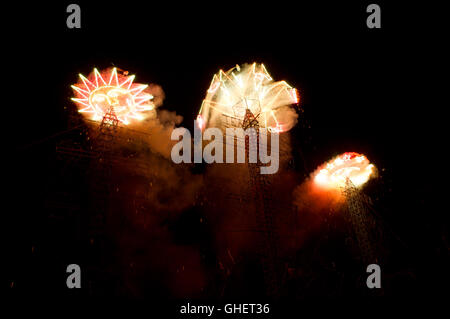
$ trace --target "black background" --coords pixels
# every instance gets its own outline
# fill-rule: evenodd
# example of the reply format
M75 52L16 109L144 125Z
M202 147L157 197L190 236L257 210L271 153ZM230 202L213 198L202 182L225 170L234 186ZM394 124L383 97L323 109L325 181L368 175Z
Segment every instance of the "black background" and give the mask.
M82 28L69 30L66 26L66 2L18 8L17 13L28 11L32 25L18 38L13 23L7 31L7 40L12 40L13 56L5 67L13 73L13 90L18 98L10 109L13 113L8 130L14 144L11 167L6 176L11 177L12 195L7 201L12 204L7 212L22 228L31 221L31 235L39 223L39 212L32 203L39 200L46 177L40 168L45 166L49 150L39 141L66 128L66 114L63 106L70 103L71 92L70 85L76 82L78 73L88 74L94 66L100 69L116 66L137 75L137 82L160 84L167 95L163 107L184 116L183 126L190 128L212 77L220 68L229 69L236 64L262 62L275 79L284 79L299 90L304 113L293 133L303 148L310 171L335 154L350 150L363 153L380 169L382 186L386 192L384 217L395 231L410 247L410 256L417 265L420 287L415 287L416 296L445 294L446 272L448 265L448 209L439 205L440 200L438 179L444 179L446 143L441 142L445 126L441 126L443 103L435 101L440 85L436 73L443 73L439 58L444 57L442 29L437 27L439 7L377 1L382 11L382 29L366 28L366 7L370 2L361 1L306 4L299 2L208 2L158 3L151 1L95 2L81 1ZM22 279L24 268L15 264L21 252L15 247L9 249L13 263L8 274L19 289L35 291ZM20 237L15 231L11 238Z

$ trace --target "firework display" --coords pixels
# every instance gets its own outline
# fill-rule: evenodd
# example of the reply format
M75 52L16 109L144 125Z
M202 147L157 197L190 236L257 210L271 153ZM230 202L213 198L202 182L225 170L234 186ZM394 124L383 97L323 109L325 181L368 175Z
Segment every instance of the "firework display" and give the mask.
M153 96L145 91L148 85L133 83L135 76L130 76L118 73L116 68L113 68L109 71L99 72L96 68L88 78L79 73L80 81L82 82L71 86L75 92L76 97L71 99L79 106L79 112L82 113L90 119L96 121L101 121L104 115L112 108L120 122L125 125L129 124L134 120L138 121L145 118L145 112L154 109Z
M290 105L298 103L299 99L297 90L284 81L275 82L268 72L263 64L253 63L252 65L237 66L225 72L221 70L214 75L200 110L198 123L204 126L213 126L221 121L221 117L224 116L242 121L248 109L257 119L260 127L268 128L272 132L283 132L289 130L295 123L291 115L293 113L289 109Z
M346 152L334 158L320 167L314 177L314 182L321 187L328 189L335 189L345 187L347 179L356 187L362 187L369 179L375 175L376 170L374 165L370 163L368 159L364 155L353 152Z
M4 117L18 135L13 154L16 167L7 166L14 177L7 189L13 189L12 208L4 214L32 221L32 265L27 265L23 280L18 274L24 266L11 267L8 274L11 290L25 289L48 300L133 299L145 300L149 313L165 318L258 314L268 318L301 318L305 311L302 302L315 299L321 304L348 299L353 301L376 297L420 296L421 289L431 294L439 284L446 288L448 234L445 209L438 210L428 202L440 188L432 181L434 153L446 146L429 144L424 123L433 123L436 114L424 115L433 103L417 96L429 78L416 77L416 71L439 69L422 55L413 56L419 50L436 51L402 24L400 32L390 35L395 25L392 13L381 31L370 27L371 17L365 5L345 3L317 6L317 11L302 3L250 4L247 11L244 3L198 6L148 2L113 5L86 2L52 10L52 18L43 19L42 36L35 39L46 53L35 59L32 42L23 50L16 50L16 44L4 47L25 54L22 60L10 66L41 66L38 81L16 70L4 73L23 77L13 81L14 93L4 92L18 103L6 107L20 112L19 116ZM42 85L38 97L30 96L25 103L15 91ZM15 262L22 248L4 260ZM393 12L390 3L381 4L385 13ZM429 67L417 67L418 61L429 61ZM408 99L420 101L415 110ZM82 20L75 24L77 7ZM411 39L411 46L402 51L401 47ZM17 211L14 204L25 206Z
M306 207L314 214L316 205L323 209L340 210L338 203L346 202L349 209L341 215L349 215L363 261L373 260L374 253L370 241L367 209L362 209L363 195L358 192L376 173L376 169L366 156L355 152L347 152L337 156L319 167L306 184L315 186L297 189L288 164L273 176L259 176L258 164L248 166L248 172L237 164L229 163L225 171L218 165L205 172L206 180L200 184L195 176L181 168L176 172L167 166L166 159L157 158L146 151L171 154L163 149L171 146L168 137L175 128L176 117L165 114L166 118L155 116L147 121L142 121L157 105L154 96L148 92L146 85L133 82L135 77L113 68L100 72L96 69L87 77L80 74L80 83L71 86L75 93L74 101L78 112L86 119L98 122L98 132L92 140L88 139L86 150L81 150L69 145L57 147L57 151L65 155L81 155L99 160L93 162L89 188L92 195L87 205L92 220L87 225L87 236L97 242L108 241L101 229L112 227L107 221L113 216L129 218L126 208L124 212L119 209L122 200L129 201L134 214L145 212L149 218L160 209L169 213L174 210L198 209L195 198L202 197L202 218L213 220L217 218L218 211L225 216L239 212L242 208L242 204L237 205L229 198L238 197L240 202L245 201L247 217L214 224L215 229L240 228L244 222L251 231L242 231L242 241L251 243L242 244L235 236L234 230L224 230L221 238L234 247L224 250L218 249L217 254L232 261L230 267L234 267L233 255L250 255L261 264L266 296L277 297L284 289L279 269L282 265L280 258L286 258L292 249L290 239L295 236L294 221L285 213L300 201L299 212ZM206 134L206 129L223 126L223 118L237 122L235 127L250 128L265 128L279 138L287 138L291 134L277 134L290 130L297 121L297 114L291 106L299 102L298 91L284 81L274 81L263 64L254 63L250 65L237 66L226 72L220 71L214 76L196 119L196 125ZM174 186L184 196L175 205L156 197L153 184L159 186L158 194L170 194ZM104 275L98 263L92 261L86 266L102 280L115 282L114 278ZM102 259L110 258L100 247L95 245L90 248L91 253ZM292 148L284 144L274 155L280 160L282 151L291 154ZM135 198L135 190L123 195L121 189L140 187L139 201ZM185 185L174 181L174 177L180 174L189 181ZM146 226L134 221L142 234L146 234ZM130 176L139 176L140 180L127 184ZM103 295L102 286L96 286L96 294ZM202 288L196 285L188 285L196 291ZM296 192L293 196L298 198L291 199L290 194L295 187ZM144 131L136 130L138 122L144 123L139 126ZM221 202L224 208L217 208L216 202ZM151 138L147 138L145 130L151 133ZM165 167L165 172L161 171L160 167ZM112 192L117 194L110 198Z

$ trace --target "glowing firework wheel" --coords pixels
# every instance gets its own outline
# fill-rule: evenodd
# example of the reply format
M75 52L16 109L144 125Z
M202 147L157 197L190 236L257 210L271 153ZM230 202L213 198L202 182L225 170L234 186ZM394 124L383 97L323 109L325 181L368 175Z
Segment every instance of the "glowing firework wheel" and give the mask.
M203 127L208 126L217 121L220 117L224 117L231 122L242 122L248 110L257 117L261 127L266 128L273 132L280 132L288 130L295 124L291 117L286 123L281 123L277 112L285 110L285 107L298 103L298 95L297 91L284 81L275 82L267 71L263 64L252 63L243 67L237 66L226 72L221 70L214 75L206 96L202 104L199 114L201 116Z
M142 120L144 117L144 112L154 109L153 96L143 91L149 86L146 85L133 83L135 76L129 76L118 74L116 68L113 68L109 75L105 72L100 73L96 68L89 79L80 74L81 83L72 86L77 97L71 99L76 103L79 108L79 112L84 114L94 121L101 121L104 115L112 108L120 123L125 124L129 124L131 120Z
M369 161L364 155L353 152L348 152L338 156L332 160L326 163L321 167L319 169L314 178L314 182L324 188L344 188L348 180L357 188L365 184L375 173L375 166L369 162Z

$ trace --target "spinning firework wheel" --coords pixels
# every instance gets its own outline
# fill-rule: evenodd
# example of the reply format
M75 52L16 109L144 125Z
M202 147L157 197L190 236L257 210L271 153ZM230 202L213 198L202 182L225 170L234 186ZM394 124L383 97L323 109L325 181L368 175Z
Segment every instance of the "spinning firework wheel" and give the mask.
M120 123L126 125L130 124L133 120L141 120L145 118L146 111L150 111L154 109L153 96L145 91L148 85L139 84L133 83L135 76L131 76L119 74L115 67L110 71L105 71L101 73L95 68L92 74L87 78L80 74L81 83L72 86L76 97L72 98L79 108L79 112L88 118L95 121L102 121L104 116L113 108L117 119Z
M293 104L297 104L299 101L297 90L284 81L275 82L267 71L263 64L254 63L243 67L237 66L225 72L221 70L214 75L205 99L203 101L198 117L201 123L200 128L203 129L208 126L223 127L239 127L236 121L241 123L247 116L248 111L257 117L259 127L266 128L273 132L281 132L289 130L295 123L296 117L295 112L289 112L287 107Z

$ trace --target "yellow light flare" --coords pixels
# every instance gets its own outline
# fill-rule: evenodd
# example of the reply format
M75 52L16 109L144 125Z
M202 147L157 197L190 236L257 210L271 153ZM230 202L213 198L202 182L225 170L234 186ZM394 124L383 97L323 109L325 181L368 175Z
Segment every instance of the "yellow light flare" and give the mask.
M268 72L263 64L254 63L241 67L238 65L226 72L221 70L214 75L199 113L203 120L204 125L213 122L222 114L226 116L242 120L246 113L246 109L250 110L258 120L260 127L267 128L272 132L282 132L290 129L294 124L292 118L285 116L286 123L281 123L279 114L285 111L284 107L288 107L299 102L299 98L297 90L284 81L275 82Z
M314 178L315 184L323 188L330 189L337 189L345 186L347 178L350 180L355 187L361 187L372 177L376 174L376 169L374 165L370 163L368 159L364 155L353 152L347 152L338 156L332 160L324 164L315 171Z
M141 120L145 118L144 112L154 109L153 96L143 91L148 87L148 85L133 83L135 76L133 75L129 76L118 73L116 67L109 71L104 71L100 73L95 67L88 79L80 73L79 75L81 82L71 86L75 93L75 97L71 99L78 105L78 111L91 119L95 121L101 121L104 115L112 106L119 121L127 126L131 120Z

